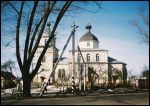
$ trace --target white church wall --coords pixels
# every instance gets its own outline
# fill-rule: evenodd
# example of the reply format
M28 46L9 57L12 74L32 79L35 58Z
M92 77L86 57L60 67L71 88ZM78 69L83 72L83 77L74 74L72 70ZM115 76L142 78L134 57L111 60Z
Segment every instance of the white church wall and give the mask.
M93 48L99 48L99 42L95 41L93 43Z
M82 48L93 48L93 41L84 41L82 42L83 41L79 42L79 47Z
M108 51L101 51L100 54L100 62L108 62Z
M46 78L45 81L48 80L49 76L52 72L53 66L53 61L55 57L56 59L57 55L57 51L53 49L55 48L52 47L50 48L48 48L46 53L45 54L45 62L41 62L42 66L41 64L41 68L40 66L38 73L39 72L43 69L47 71L41 72L41 73L36 75L34 79L34 81L42 82L41 81L40 77L42 76ZM39 56L40 56L43 49L42 47L39 47L37 50L34 60L36 62L33 64L36 64L38 60ZM39 78L38 80L36 79Z
M79 47L82 48L87 48L85 49L92 48L99 48L99 42L92 40L94 41L83 41L79 42Z
M45 77L46 78L45 81L48 80L49 76L52 72L51 68L52 70L52 64L46 63L40 63L42 64L41 67L40 66L38 73L40 73L36 75L35 78L37 78L37 77L40 78L41 76ZM38 82L42 82L41 81L39 78L38 80ZM50 61L52 58L53 57L49 57ZM44 69L44 71L42 73L41 71ZM49 59L45 60L48 61L48 60ZM34 79L36 80L38 79L36 79Z
M92 66L94 67L94 71L95 69L96 71L99 76L99 78L97 78L95 82L98 84L100 84L106 82L107 84L108 80L108 64L93 64Z
M108 62L108 51L106 50L81 50L83 57L85 62L87 62L87 54L91 55L90 56L90 62L96 62L96 54L99 54L99 62ZM72 52L69 52L69 62L72 62ZM78 57L78 53L76 50L75 55L75 62L77 62L77 57L78 59L77 55ZM81 58L81 62L84 62L82 60Z
M110 64L114 67L112 68L116 68L120 70L121 71L123 71L123 65L121 64Z

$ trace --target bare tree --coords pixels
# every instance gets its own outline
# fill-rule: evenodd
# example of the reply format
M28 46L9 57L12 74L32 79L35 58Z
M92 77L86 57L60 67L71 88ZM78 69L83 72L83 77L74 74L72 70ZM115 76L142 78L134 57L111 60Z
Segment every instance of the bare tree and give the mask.
M128 76L127 87L135 87L137 85L135 85L137 77L137 76L132 74L133 69L132 71L131 69L128 73Z
M17 27L9 28L14 30L15 29L14 33L15 37L16 49L16 55L19 67L22 74L23 84L23 95L26 96L31 96L30 90L31 86L31 82L34 77L37 73L41 65L41 62L47 50L52 39L55 35L54 34L63 16L65 16L65 13L75 12L77 8L81 10L87 10L81 6L85 6L89 2L82 2L84 5L79 5L81 2L75 2L75 3L71 1L29 1L31 2L23 1L9 1L5 2L1 2L1 6L3 3L3 8L6 8L0 11L3 11L7 9L6 13L9 13L6 15L2 17L4 18L8 17L5 21L9 21L7 19L11 17L11 21L14 21ZM32 64L33 58L37 49L39 45L40 40L45 29L45 26L47 22L48 18L50 18L50 22L53 26L50 34L46 44L42 52L39 57L34 69L33 68L32 72L29 71ZM20 48L23 46L20 44L24 44L23 53L20 52ZM24 41L21 41L21 35L25 38ZM98 5L99 3L97 2L93 2Z
M112 77L114 86L116 83L117 78L118 79L122 79L122 73L119 69L115 68L113 70Z
M98 86L100 83L100 81L103 81L103 84L102 85L106 86L108 84L106 83L108 79L107 80L106 74L107 76L107 70L103 70L102 68L103 64L99 64L95 69L96 70L98 71L96 71L98 75L97 80L98 78Z
M142 77L147 77L145 78L149 79L149 68L146 66L145 65L141 74Z
M1 65L1 71L9 72L9 73L13 74L12 70L15 69L15 65L14 61L10 60L7 61Z
M93 89L95 81L96 81L96 78L97 80L99 76L96 71L96 69L95 71L93 67L88 67L88 81L90 82L91 88L92 89Z
M149 44L149 8L148 10L149 6L148 8L149 4L148 3L145 5L146 6L139 9L139 14L138 15L139 21L138 19L134 19L130 21L130 23L133 27L134 25L134 29L135 27L138 32L140 36L141 40L142 43Z
M15 75L14 73L13 75L13 71L15 71L16 67L15 66L15 62L11 60L9 60L7 61L1 65L1 73L4 78L8 80L4 81L5 85L4 83L5 87L3 88L7 87L5 88L9 87L7 88L11 87L15 87L16 86L15 81L12 81L17 79L17 80L20 78L16 78Z

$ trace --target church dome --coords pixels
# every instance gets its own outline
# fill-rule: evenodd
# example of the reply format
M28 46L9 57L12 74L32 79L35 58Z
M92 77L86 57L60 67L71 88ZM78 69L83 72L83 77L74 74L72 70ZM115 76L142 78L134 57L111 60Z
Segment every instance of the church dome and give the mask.
M94 40L98 41L97 37L90 32L85 33L82 37L81 37L79 41L89 41Z
M85 27L87 30L87 32L80 38L79 43L79 47L85 49L92 49L99 48L99 41L97 37L90 32L92 31L90 31L92 27L90 24L86 25Z
M94 41L92 40L98 41L97 37L90 32L92 31L90 31L92 27L89 23L88 26L87 24L85 28L89 31L87 32L81 37L79 41L81 42L82 41Z

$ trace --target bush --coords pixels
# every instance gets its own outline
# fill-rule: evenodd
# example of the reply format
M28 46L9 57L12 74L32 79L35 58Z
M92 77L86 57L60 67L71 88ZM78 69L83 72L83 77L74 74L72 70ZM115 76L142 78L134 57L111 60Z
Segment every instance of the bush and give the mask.
M4 80L3 84L4 82L3 89L13 88L17 86L17 84L11 80L8 79Z
M120 83L121 84L118 84L114 87L120 88L125 87L124 84Z
M97 86L94 86L93 89L95 91L101 88Z

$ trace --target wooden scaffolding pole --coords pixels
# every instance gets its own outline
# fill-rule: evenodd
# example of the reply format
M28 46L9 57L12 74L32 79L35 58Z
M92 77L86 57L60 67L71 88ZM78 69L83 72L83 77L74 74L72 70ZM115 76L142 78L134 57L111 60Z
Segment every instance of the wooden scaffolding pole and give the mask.
M85 66L84 69L85 67L84 72L84 90L85 92L86 84L86 64L81 51L79 46L78 45L78 49L82 58L83 62Z

